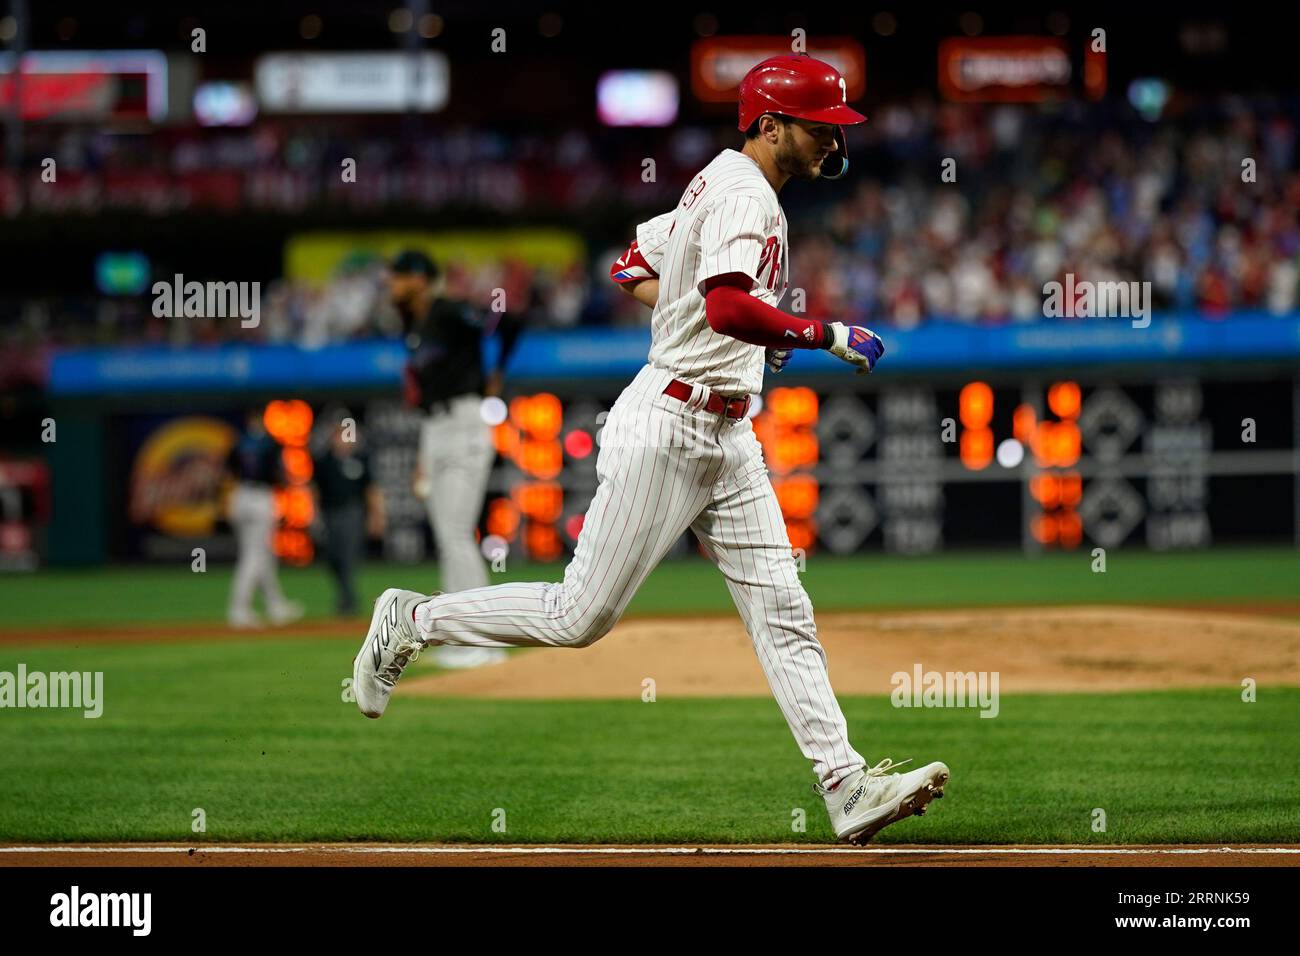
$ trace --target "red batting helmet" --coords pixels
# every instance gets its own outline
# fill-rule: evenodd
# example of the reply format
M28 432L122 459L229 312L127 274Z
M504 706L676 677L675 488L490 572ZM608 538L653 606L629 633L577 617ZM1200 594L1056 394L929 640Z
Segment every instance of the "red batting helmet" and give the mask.
M837 127L837 145L835 153L826 158L828 164L838 156L841 167L821 173L826 179L838 179L847 171L848 161L842 125L865 122L866 117L847 106L845 81L838 71L828 63L803 54L788 54L771 57L755 65L742 80L739 87L739 129L745 131L765 112L818 122L834 123Z

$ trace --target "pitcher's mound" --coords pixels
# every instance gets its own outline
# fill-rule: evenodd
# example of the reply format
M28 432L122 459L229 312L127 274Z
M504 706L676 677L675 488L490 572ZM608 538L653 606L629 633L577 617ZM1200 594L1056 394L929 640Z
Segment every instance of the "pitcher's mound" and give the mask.
M816 616L833 686L839 694L888 695L893 673L915 671L998 672L1001 692L1103 691L1238 685L1247 677L1268 683L1300 684L1300 624L1229 613L1120 607L1082 607L874 613L823 613ZM709 696L762 696L770 693L749 638L737 616L626 619L601 641L586 649L537 648L513 654L508 662L468 672L408 675L399 693L494 698L639 698L646 678L654 679L656 697Z

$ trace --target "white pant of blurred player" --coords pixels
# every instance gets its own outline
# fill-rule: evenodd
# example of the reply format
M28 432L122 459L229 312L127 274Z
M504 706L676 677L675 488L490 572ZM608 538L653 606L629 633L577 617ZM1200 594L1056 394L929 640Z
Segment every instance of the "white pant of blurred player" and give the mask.
M237 540L237 557L228 609L228 622L234 628L253 628L261 624L252 607L255 589L262 589L268 619L275 624L283 624L300 618L304 612L301 605L286 599L280 588L278 580L278 564L272 545L272 535L276 519L273 491L264 484L244 482L237 485L232 495L230 519Z
M416 490L422 492L438 552L442 591L446 593L487 586L488 576L475 534L495 453L489 428L482 416L482 398L467 393L435 406L422 424L418 457L423 482ZM493 648L446 646L437 648L429 657L441 667L467 669L505 660L506 651Z

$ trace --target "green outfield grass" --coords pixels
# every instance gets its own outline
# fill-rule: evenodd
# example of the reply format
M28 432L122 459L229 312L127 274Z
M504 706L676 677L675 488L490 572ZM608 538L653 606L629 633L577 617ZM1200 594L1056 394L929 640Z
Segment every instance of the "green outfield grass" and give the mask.
M68 711L0 710L0 839L8 841L138 840L216 841L359 840L513 842L829 842L832 838L821 802L810 790L811 775L771 699L545 702L508 702L399 696L382 721L366 721L341 694L356 642L261 639L122 646L0 646L0 670L103 670L106 706L99 720ZM1235 688L1150 693L1003 696L998 718L982 719L975 710L896 710L883 697L844 699L853 738L868 758L946 759L954 772L948 795L928 816L886 830L879 842L974 843L1293 842L1300 838L1300 793L1293 783L1300 758L1300 689L1262 687L1256 704L1242 703ZM207 833L190 832L195 807L206 812ZM1106 832L1091 829L1095 807L1106 811ZM791 829L797 809L806 810L806 833ZM505 812L506 833L491 829L496 810Z
M246 637L145 644L77 643L76 626L221 620L229 578L228 567L203 573L144 567L0 577L0 630L51 629L61 640L0 646L0 671L104 671L106 703L100 719L57 710L0 710L0 841L136 840L444 840L480 842L828 842L832 836L809 772L771 698L512 702L400 696L382 722L367 721L341 696L360 634L354 638ZM1300 794L1293 784L1300 759L1300 688L1262 687L1257 704L1242 703L1235 688L1139 693L1004 696L997 719L981 719L976 710L894 710L886 698L843 698L853 739L869 759L944 759L954 769L949 794L926 818L886 830L880 842L1062 843L1293 842L1300 840ZM1033 559L1007 553L926 557L810 558L803 579L819 609L1106 603L1282 603L1300 601L1300 551L1278 549L1179 554L1111 552L1106 574L1094 574L1088 553ZM700 560L661 565L632 603L631 613L731 611L719 574ZM284 588L317 615L329 614L333 592L322 568L286 570ZM435 589L432 567L370 566L362 573L362 593L370 597L389 586ZM558 580L562 565L515 567L493 580ZM190 831L195 807L206 812L207 833ZM1106 832L1091 829L1095 807L1106 812ZM806 810L806 832L790 826L798 809ZM497 809L505 813L505 833L491 828Z
M1300 601L1300 549L1251 549L1169 554L1111 551L1105 573L1093 573L1091 553L1053 554L1031 559L1018 553L956 554L910 558L880 555L843 558L820 555L809 556L802 578L818 610L883 607L938 607L1019 604ZM91 570L60 570L0 577L0 628L119 624L222 619L229 585L229 567L215 566L200 574L183 567L170 569L147 566ZM694 558L665 563L655 570L628 608L632 614L730 611L734 608L719 573L703 560ZM370 565L361 572L359 592L367 603L388 586L434 591L438 577L435 566ZM333 605L332 586L323 568L286 569L282 576L285 592L305 602L313 615L328 615ZM508 572L492 576L493 583L522 580L560 580L564 565L514 565Z

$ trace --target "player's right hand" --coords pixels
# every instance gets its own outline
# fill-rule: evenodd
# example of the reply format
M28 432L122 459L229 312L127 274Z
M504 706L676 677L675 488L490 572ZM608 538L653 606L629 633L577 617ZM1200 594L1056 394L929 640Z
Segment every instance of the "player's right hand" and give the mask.
M858 375L872 371L876 363L883 355L885 350L883 342L877 334L865 327L835 322L828 323L834 340L827 350L839 358L858 367Z

